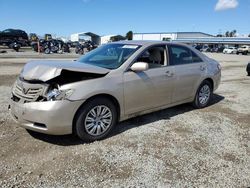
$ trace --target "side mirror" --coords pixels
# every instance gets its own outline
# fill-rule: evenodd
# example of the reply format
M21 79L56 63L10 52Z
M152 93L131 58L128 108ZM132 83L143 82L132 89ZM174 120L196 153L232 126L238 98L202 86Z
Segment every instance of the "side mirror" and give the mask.
M148 70L148 67L149 69L148 63L144 62L137 62L133 64L130 69L135 72L140 72Z

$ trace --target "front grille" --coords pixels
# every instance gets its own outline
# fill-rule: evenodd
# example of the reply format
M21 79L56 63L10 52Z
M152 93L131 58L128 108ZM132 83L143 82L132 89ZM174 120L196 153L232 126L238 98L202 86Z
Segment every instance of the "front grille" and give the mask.
M12 99L17 102L27 103L28 102L33 102L37 101L38 98L43 95L44 87L43 85L39 84L30 84L26 82L23 82L19 80L14 84L13 90L12 91L13 95Z

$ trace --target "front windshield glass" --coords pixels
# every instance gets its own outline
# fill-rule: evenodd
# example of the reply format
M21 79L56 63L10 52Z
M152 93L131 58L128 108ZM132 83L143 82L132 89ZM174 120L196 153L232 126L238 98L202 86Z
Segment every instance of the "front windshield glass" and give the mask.
M122 44L108 44L100 47L94 50L79 58L78 61L84 63L93 65L109 69L115 69L119 67L136 51L141 47L140 45Z

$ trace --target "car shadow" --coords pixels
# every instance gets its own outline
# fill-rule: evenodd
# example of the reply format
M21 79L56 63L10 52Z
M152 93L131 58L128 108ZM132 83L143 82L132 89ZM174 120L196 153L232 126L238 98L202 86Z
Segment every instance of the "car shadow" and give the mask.
M120 123L117 125L107 138L109 138L119 134L133 128L138 127L164 119L169 121L172 117L191 111L196 109L191 105L189 104L183 104L177 106L158 111L144 115L133 118L130 119ZM27 130L28 133L34 138L52 144L63 146L68 146L84 144L86 143L74 135L61 135L63 136L48 135L41 133L36 132ZM212 106L218 103L223 100L224 100L224 97L220 95L216 94L215 93L213 99L211 102L209 106Z

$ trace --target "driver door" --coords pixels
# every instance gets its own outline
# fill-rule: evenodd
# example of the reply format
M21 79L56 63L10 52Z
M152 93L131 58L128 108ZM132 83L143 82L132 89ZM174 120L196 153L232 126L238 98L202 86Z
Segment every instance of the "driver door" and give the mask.
M165 46L154 46L144 51L141 55L135 62L147 62L149 65L149 69L145 71L141 72L133 72L131 69L124 73L123 77L124 83L124 96L125 112L127 115L146 110L166 105L171 103L172 94L174 83L174 68L167 65L167 55Z

